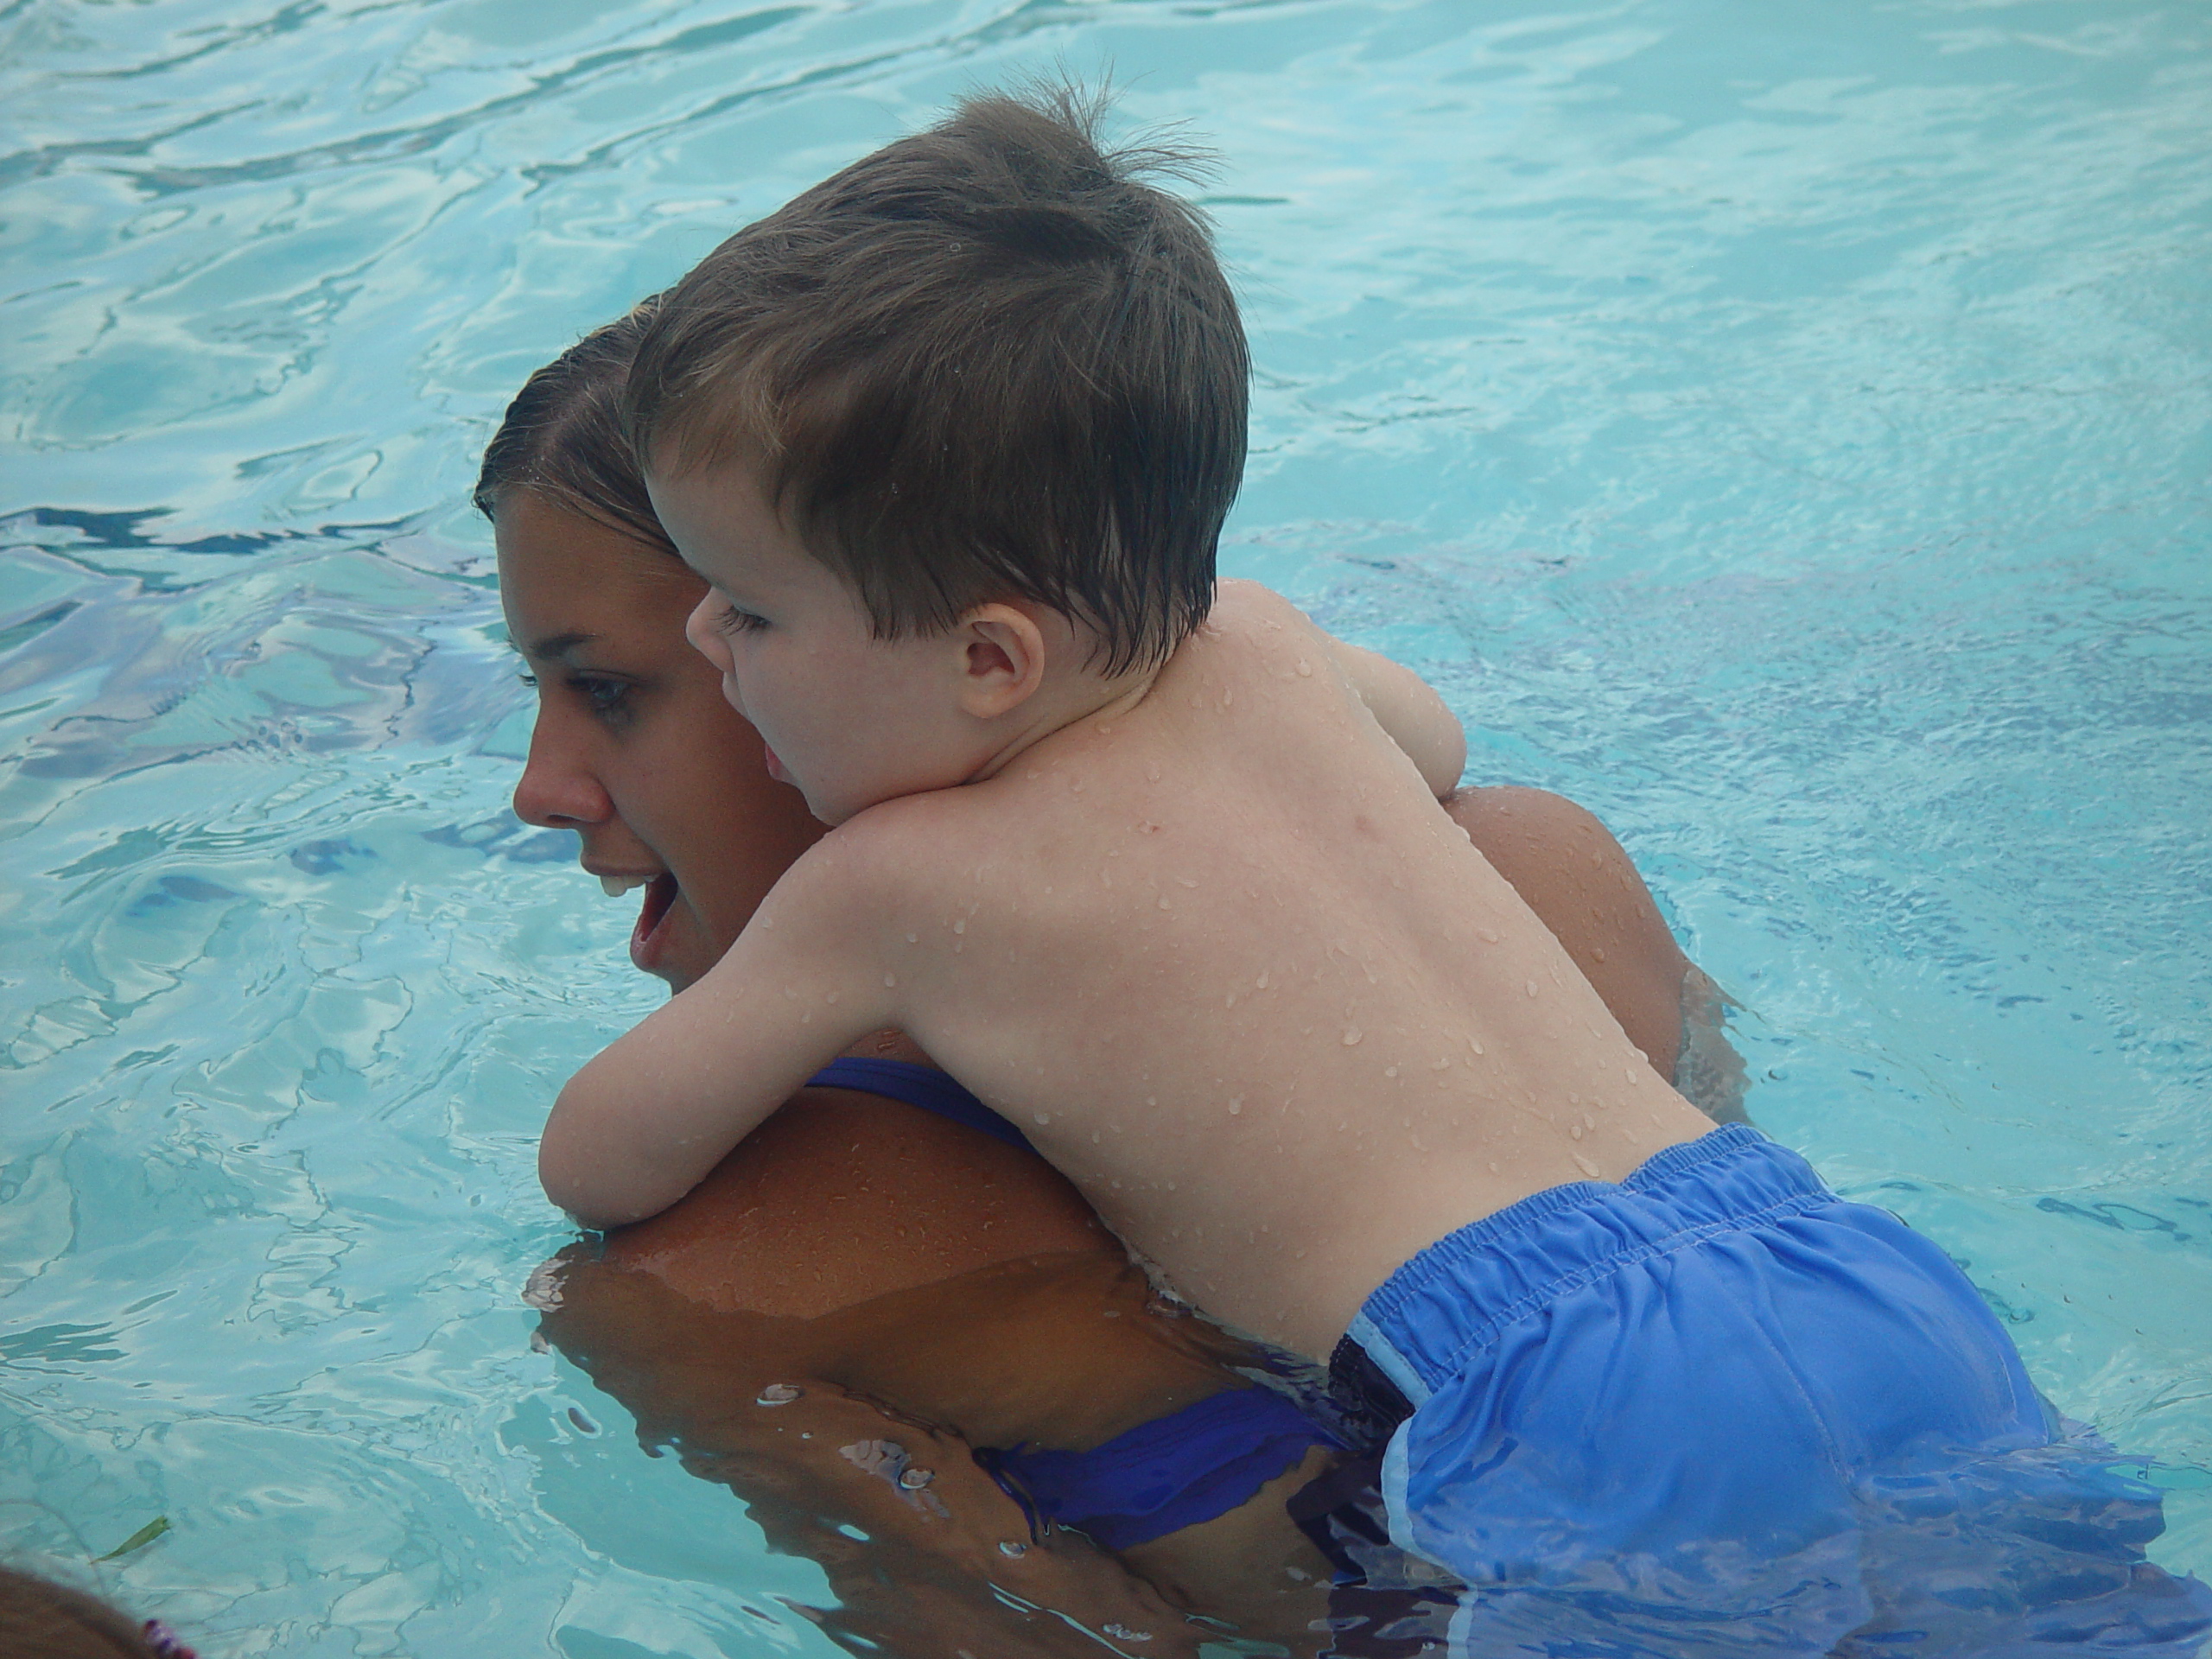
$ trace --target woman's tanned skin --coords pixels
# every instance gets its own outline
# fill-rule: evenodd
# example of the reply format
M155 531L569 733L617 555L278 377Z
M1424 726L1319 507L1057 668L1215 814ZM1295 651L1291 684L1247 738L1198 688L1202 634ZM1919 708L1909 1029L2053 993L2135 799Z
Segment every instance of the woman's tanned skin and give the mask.
M1240 1511L1123 1554L1149 1586L1067 1536L1009 1557L995 1546L1028 1536L1017 1510L957 1454L965 1446L1089 1447L1242 1381L1222 1367L1236 1345L1188 1315L1166 1318L1131 1290L1123 1253L1071 1185L1040 1159L899 1103L851 1091L808 1089L753 1134L677 1206L609 1237L594 1262L573 1263L548 1331L647 1422L683 1440L695 1468L731 1483L836 1577L846 1627L908 1653L1045 1651L1043 1628L958 1586L985 1580L1081 1618L1160 1621L1157 1585L1182 1604L1306 1649L1306 1623L1325 1614L1325 1567L1284 1519L1274 1489ZM680 989L711 967L788 864L823 832L795 791L768 778L758 735L724 702L715 672L685 642L682 626L702 586L669 556L518 489L506 492L495 521L510 633L537 681L540 709L515 808L530 823L579 832L584 868L599 875L648 880L648 912L666 909L635 950L640 965ZM1554 933L1662 1078L1675 1067L1687 963L1625 855L1593 817L1560 798L1527 789L1466 789L1446 809ZM810 1412L866 1415L887 1408L908 1424L900 1444L930 1437L950 1516L918 1510L836 1449L842 1425L802 1443L793 1425ZM842 1493L887 1561L899 1552L974 1573L889 1589L836 1533L824 1494ZM748 1405L766 1376L810 1389L805 1411L767 1412ZM861 1051L922 1061L897 1033L882 1033ZM1291 1490L1319 1465L1319 1454L1276 1485Z

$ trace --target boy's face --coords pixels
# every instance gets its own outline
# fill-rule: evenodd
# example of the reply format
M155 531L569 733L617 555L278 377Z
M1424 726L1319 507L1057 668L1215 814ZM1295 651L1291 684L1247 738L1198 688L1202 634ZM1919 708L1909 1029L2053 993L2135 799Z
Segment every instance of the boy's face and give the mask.
M770 775L799 787L815 817L834 826L880 801L957 784L965 778L951 694L955 646L928 635L876 640L865 611L847 582L809 554L766 499L753 467L732 463L647 480L655 509L686 563L710 585L686 624L686 634L721 674L723 694L766 740Z

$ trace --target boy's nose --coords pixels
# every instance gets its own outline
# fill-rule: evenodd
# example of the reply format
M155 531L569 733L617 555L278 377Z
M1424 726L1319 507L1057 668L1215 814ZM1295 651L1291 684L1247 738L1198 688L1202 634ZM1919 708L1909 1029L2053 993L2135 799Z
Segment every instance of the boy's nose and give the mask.
M696 605L687 617L684 628L686 638L694 647L726 676L731 666L728 643L715 626L715 619L725 603L711 588Z

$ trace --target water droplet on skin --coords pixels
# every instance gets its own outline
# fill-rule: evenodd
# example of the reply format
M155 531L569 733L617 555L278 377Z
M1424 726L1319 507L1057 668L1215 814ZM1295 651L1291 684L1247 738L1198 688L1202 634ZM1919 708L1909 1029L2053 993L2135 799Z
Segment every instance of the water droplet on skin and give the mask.
M1478 1041L1471 1038L1468 1040L1469 1046L1474 1054L1478 1057L1484 1056L1486 1052L1482 1045Z
M1048 1125L1051 1120L1049 1114L1039 1112L1033 1115L1034 1122L1039 1126Z
M1584 1127L1578 1122L1568 1127L1571 1138L1579 1142L1583 1137L1585 1133Z
M1363 1039L1363 1033L1358 1027L1351 1027L1345 1030L1342 1037L1342 1045L1348 1047L1357 1045Z
M825 1002L833 1005L839 1001L841 993L832 989L825 995Z
M952 931L957 935L963 935L967 923L965 918L959 918L955 919L952 925Z
M1151 1631L1134 1630L1117 1622L1109 1622L1102 1627L1103 1634L1114 1639L1138 1643L1150 1642L1154 1637Z
M929 1485L934 1478L934 1471L910 1466L899 1473L897 1483L899 1487L907 1491L918 1491Z
M907 943L911 945L918 943L918 934L910 932L906 936Z
M1243 1096L1232 1096L1229 1102L1227 1109L1229 1115L1236 1116L1242 1114Z
M897 982L895 976L887 973L883 979L883 983L886 988L895 988Z
M786 985L784 988L784 994L787 1000L797 1000L798 994L797 989L794 986Z
M1489 1173L1494 1175L1499 1173L1499 1164L1495 1160L1490 1160L1487 1166Z
M1596 1179L1599 1173L1598 1167L1592 1160L1578 1151L1572 1154L1574 1162L1587 1178Z
M1536 998L1539 994L1539 987L1537 982L1532 979L1525 982L1525 989L1527 996L1531 999Z
M1157 783L1161 778L1161 770L1156 762L1147 762L1146 769L1148 779Z
M1148 1096L1146 1102L1147 1105L1156 1107L1158 1103L1157 1096Z
M799 1022L803 1025L810 1025L811 1021L812 1013L810 1009L802 1011Z
M1027 1553L1028 1546L1017 1541L1001 1541L998 1546L1000 1552L1007 1558L1019 1559Z
M1399 1074L1399 1068L1395 1065L1385 1067L1384 1073L1385 1078L1395 1078Z
M756 1405L763 1407L777 1407L789 1404L803 1396L804 1390L798 1386L786 1383L772 1383L764 1387L756 1398Z
M1302 658L1296 663L1296 672L1301 677L1310 677L1313 671L1310 663Z
M1268 988L1269 981L1269 973L1264 970L1259 975L1255 983L1255 989L1264 990Z
M1157 907L1162 911L1169 911L1172 907L1169 899L1165 895L1161 895L1157 901Z
M1593 954L1596 960L1600 963L1604 963L1606 959L1605 953L1604 948L1600 946L1593 948Z
M1496 931L1487 927L1481 927L1477 930L1478 937L1485 943L1494 944L1499 942L1500 936Z

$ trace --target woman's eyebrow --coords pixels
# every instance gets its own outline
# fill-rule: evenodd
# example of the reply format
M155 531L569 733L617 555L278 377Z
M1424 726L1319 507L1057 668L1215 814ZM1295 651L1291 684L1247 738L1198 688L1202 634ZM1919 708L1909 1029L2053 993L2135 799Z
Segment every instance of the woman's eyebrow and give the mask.
M580 646L598 639L600 635L584 632L565 632L548 636L519 648L526 657L535 660L564 658Z

